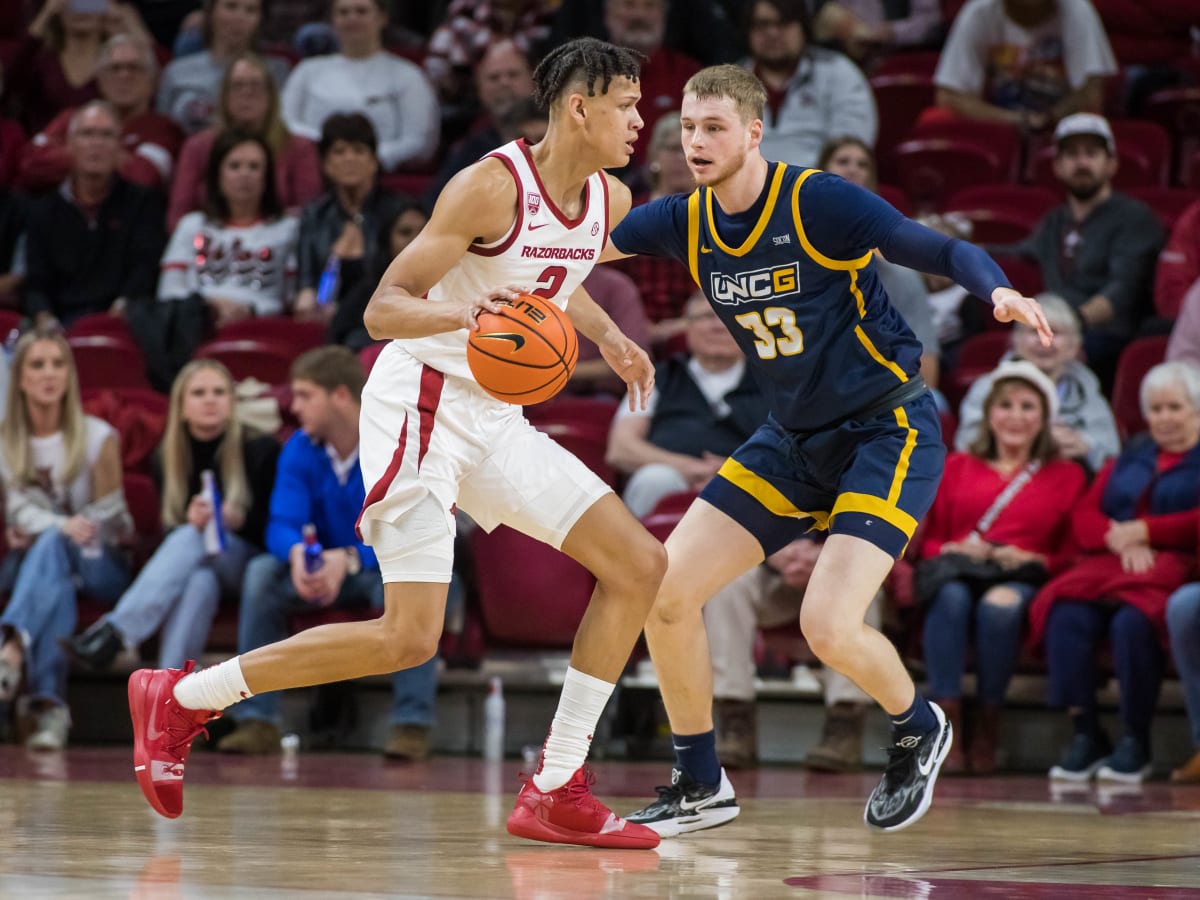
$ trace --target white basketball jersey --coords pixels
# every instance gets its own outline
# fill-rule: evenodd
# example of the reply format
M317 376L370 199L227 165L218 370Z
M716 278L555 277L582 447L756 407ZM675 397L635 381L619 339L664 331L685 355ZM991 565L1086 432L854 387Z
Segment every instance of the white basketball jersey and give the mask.
M429 302L441 302L450 299L465 301L510 285L544 297L565 309L569 296L590 272L608 238L608 190L604 175L598 172L587 178L583 208L578 218L568 219L545 192L527 146L521 138L488 154L503 161L517 183L518 199L515 220L507 235L492 244L472 244L468 252L428 293ZM467 328L455 331L396 342L413 357L449 375L474 380L466 361Z

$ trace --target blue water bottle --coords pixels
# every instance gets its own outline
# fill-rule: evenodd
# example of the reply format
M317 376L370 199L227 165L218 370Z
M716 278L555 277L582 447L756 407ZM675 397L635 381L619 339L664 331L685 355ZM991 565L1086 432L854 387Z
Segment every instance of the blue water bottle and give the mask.
M336 255L331 253L320 277L317 288L316 299L317 304L323 306L335 300L340 276L340 258Z
M324 564L323 555L323 546L318 542L316 526L310 522L302 527L304 561L305 569L308 574L313 574L321 570Z

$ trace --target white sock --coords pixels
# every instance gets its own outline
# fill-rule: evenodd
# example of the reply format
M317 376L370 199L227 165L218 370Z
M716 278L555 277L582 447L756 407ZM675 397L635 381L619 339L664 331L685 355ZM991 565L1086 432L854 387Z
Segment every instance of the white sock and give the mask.
M239 656L216 665L187 675L176 683L174 690L175 699L185 708L218 711L252 696L241 670Z
M583 764L588 754L595 728L615 685L569 667L566 673L558 707L545 746L541 771L533 777L535 787L544 792L562 787Z

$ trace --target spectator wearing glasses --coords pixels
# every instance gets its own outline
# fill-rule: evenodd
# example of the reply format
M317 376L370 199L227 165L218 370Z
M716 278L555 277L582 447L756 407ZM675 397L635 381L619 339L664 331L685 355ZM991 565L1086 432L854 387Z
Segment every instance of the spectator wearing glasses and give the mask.
M126 34L118 34L108 40L102 48L97 73L100 97L109 102L118 115L122 131L119 174L133 183L165 191L169 185L176 158L183 142L182 132L174 122L151 108L158 68L153 50L143 39ZM22 156L20 183L26 190L37 191L59 185L71 170L71 156L67 144L67 131L75 109L63 111L27 145Z

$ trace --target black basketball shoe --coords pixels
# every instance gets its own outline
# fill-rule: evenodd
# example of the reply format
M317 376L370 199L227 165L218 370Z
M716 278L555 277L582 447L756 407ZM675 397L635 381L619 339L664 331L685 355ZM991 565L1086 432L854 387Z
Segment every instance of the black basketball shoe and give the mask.
M882 779L869 798L864 815L866 825L885 831L896 831L911 825L923 816L931 804L936 780L941 766L950 749L953 739L952 729L943 712L935 703L929 703L939 723L937 729L921 737L904 737L888 749L888 762Z
M740 811L732 786L722 767L720 781L716 787L700 785L681 769L672 768L671 785L655 787L659 797L655 802L625 817L627 821L643 825L655 831L662 837L671 837L684 833L715 827L726 823L737 817Z

